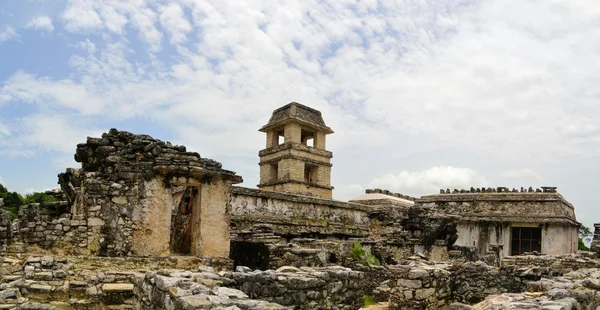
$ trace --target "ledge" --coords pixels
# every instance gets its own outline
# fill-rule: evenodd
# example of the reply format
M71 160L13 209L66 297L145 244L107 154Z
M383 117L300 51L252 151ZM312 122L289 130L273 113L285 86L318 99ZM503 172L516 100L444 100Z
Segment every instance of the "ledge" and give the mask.
M296 150L301 151L308 152L312 154L321 156L331 158L333 157L333 153L329 151L312 147L306 146L300 143L292 142L286 142L279 145L264 149L259 151L259 157L269 155L278 152L286 150Z
M263 190L232 186L231 189L231 193L235 195L244 195L265 198L284 200L295 202L313 204L318 204L330 207L367 212L374 210L372 206L349 202L345 202L336 200L307 196L296 194Z

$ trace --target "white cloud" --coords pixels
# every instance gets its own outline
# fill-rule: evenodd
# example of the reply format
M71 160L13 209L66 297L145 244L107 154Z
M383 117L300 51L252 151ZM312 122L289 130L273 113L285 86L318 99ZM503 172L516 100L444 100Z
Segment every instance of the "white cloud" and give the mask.
M54 29L53 23L51 18L46 16L41 16L33 19L26 25L26 29L27 28L38 30L42 30L48 32L52 32Z
M512 170L508 170L501 173L504 176L509 178L520 179L537 181L541 181L542 177L537 173L533 170L529 168L522 168L524 169Z
M179 5L175 3L171 3L167 5L160 8L160 15L159 19L162 26L171 36L170 41L173 44L178 44L187 40L186 34L192 30L192 26L186 18L183 11Z
M71 0L67 9L63 12L61 17L66 23L64 27L66 30L74 32L82 32L98 30L103 26L103 22L100 16L93 6L92 2L85 1Z
M73 46L82 50L84 50L88 52L90 54L94 54L96 51L96 45L88 39L84 40L86 41L80 41L74 44Z
M448 166L435 166L419 171L410 172L408 171L402 171L397 174L387 174L372 180L367 184L367 188L376 188L387 189L394 192L400 192L404 194L416 195L420 196L422 195L439 193L439 189L467 189L471 187L486 187L488 183L485 178L472 169Z
M74 154L75 148L78 143L85 142L86 136L98 136L103 132L100 130L90 129L86 128L86 120L83 118L75 119L70 115L47 115L37 114L25 117L22 121L23 134L21 138L28 144L37 146L43 149L70 155Z
M12 133L11 132L8 126L2 122L1 118L0 120L0 136L8 136Z
M15 29L10 26L6 25L4 31L1 31L0 29L0 44L7 41L12 40L19 38L19 34L17 33Z
M444 187L485 186L484 174L492 181L512 167L538 167L534 164L555 161L554 167L567 167L583 156L598 157L600 153L598 80L600 25L598 6L592 1L529 2L510 0L502 2L402 1L397 2L291 1L275 6L267 1L175 1L167 3L156 1L70 1L60 18L68 32L89 33L89 37L75 45L83 50L71 58L66 73L57 77L18 71L0 85L0 103L11 108L23 103L33 104L33 114L68 112L69 117L43 123L52 127L84 116L96 126L106 126L116 120L157 124L192 149L223 162L228 169L242 171L249 187L255 185L258 173L256 151L264 145L264 136L254 130L267 122L272 110L290 101L298 101L321 110L327 123L337 132L328 140L328 148L334 151L334 177L352 186L333 184L342 196L375 185L414 195L434 193ZM30 126L13 134L30 144L19 146L18 151L29 150L36 145L56 150L45 144L39 128ZM385 175L400 164L406 167L435 167L424 170ZM536 169L535 174L516 171L522 176L550 178L548 170ZM81 123L60 131L88 132L92 126ZM159 51L164 37L177 47ZM65 149L75 138L59 143Z
M92 86L83 84L68 79L62 80L54 80L47 78L40 78L36 76L22 72L17 72L8 79L0 89L0 103L17 102L32 103L43 107L50 108L63 107L78 111L83 114L92 114L100 112L104 105L103 101L87 88Z

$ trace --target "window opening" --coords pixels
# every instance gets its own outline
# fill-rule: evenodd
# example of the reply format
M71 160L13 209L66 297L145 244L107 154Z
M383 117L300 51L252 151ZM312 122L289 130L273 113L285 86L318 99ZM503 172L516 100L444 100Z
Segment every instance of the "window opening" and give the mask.
M316 133L306 130L302 129L304 130L301 130L301 141L303 145L310 147L315 147L315 142L314 144L315 138L314 140L315 134Z
M521 255L527 252L541 252L541 228L535 227L513 227L511 230L511 255Z
M278 179L278 163L272 163L274 164L270 164L270 181L277 181Z
M317 166L308 164L305 164L304 175L304 181L309 183L313 183L317 182Z

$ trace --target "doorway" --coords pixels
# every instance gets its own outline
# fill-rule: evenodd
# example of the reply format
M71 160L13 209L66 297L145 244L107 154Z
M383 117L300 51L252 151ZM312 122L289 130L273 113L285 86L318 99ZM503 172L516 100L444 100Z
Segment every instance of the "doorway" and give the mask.
M197 199L198 190L193 187L186 187L177 206L172 211L170 242L170 249L172 253L188 255L191 253L192 235L192 216L195 205L197 203Z

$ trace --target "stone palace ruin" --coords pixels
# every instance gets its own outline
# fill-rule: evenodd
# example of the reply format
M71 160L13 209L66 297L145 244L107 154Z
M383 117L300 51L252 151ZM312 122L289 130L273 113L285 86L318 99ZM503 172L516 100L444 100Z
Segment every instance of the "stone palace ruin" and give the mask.
M600 224L596 228L591 252L578 252L578 230L581 225L575 217L574 207L553 187L509 189L505 188L441 189L439 193L416 198L382 189L370 189L347 202L332 199L331 169L333 153L327 150L326 137L333 133L318 110L294 102L277 109L260 131L266 134L266 148L259 151L260 181L257 188L238 187L243 177L223 168L220 163L176 145L150 137L112 129L100 137L90 137L76 148L75 158L82 168L70 168L58 176L59 189L50 192L59 202L21 205L17 219L0 209L0 309L357 309L362 308L387 309L594 309L600 305Z

